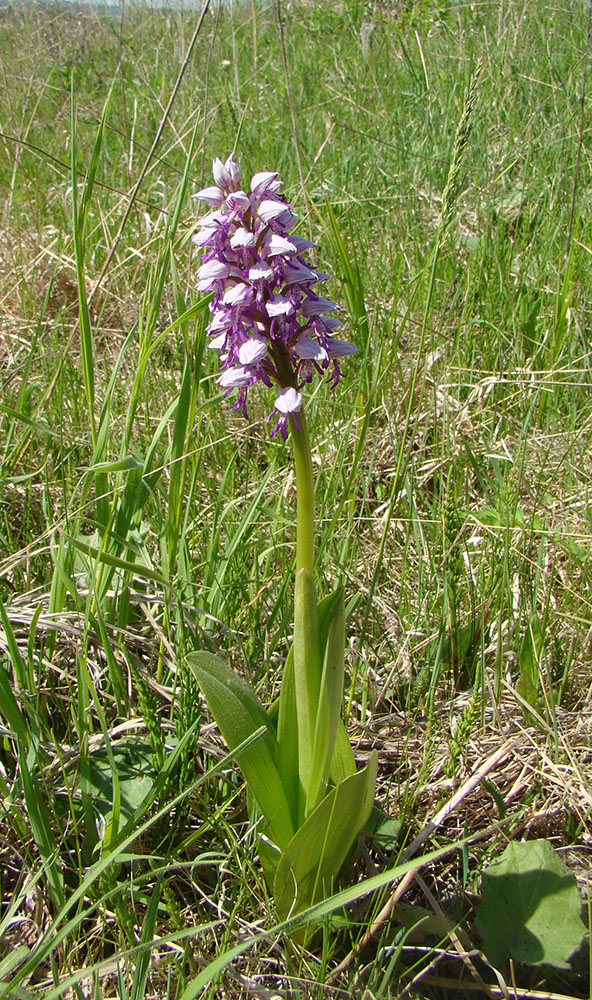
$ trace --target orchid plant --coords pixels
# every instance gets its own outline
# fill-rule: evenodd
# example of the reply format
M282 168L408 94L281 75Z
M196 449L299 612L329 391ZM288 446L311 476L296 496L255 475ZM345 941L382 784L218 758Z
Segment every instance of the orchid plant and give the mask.
M345 632L343 588L318 601L314 578L314 484L310 445L301 390L319 374L336 386L342 377L341 360L357 348L334 335L341 322L333 315L338 305L313 291L314 287L329 277L311 267L304 256L314 244L291 232L298 218L280 195L281 182L277 172L259 172L252 177L248 194L242 187L241 170L232 155L225 162L213 160L214 183L196 196L211 207L192 239L202 250L197 289L211 294L210 347L219 351L221 373L217 380L228 396L236 392L233 409L247 415L248 391L259 382L275 390L271 434L292 440L297 496L296 567L294 591L294 638L284 669L279 700L266 711L249 685L220 658L206 651L190 653L187 659L223 736L243 772L258 816L259 854L280 918L299 912L330 893L339 870L367 820L374 800L377 764L374 751L365 767L358 772L342 720Z

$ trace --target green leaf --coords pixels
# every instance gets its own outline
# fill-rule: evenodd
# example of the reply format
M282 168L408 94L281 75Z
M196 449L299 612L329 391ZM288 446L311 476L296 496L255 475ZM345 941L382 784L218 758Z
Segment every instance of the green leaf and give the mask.
M269 717L260 704L251 688L222 660L210 652L201 651L188 654L187 661L197 680L207 703L230 750L234 750L259 730L263 730L262 737L236 755L236 759L255 799L268 825L271 838L282 849L287 846L294 833L291 811L276 763L278 750L275 732Z
M4 717L8 725L12 731L25 747L29 746L31 735L25 718L21 712L4 667L0 663L0 716Z
M142 926L142 930L139 943L140 947L134 965L130 996L130 1000L143 1000L146 996L146 986L150 969L151 951L150 947L155 934L155 927L161 895L163 874L157 880L155 885L151 892L148 905Z
M76 538L63 531L63 535L75 548L93 559L122 571L132 573L136 577L154 580L166 587L166 581L162 575L149 566L139 562L121 559L101 549L85 543L80 537Z
M115 765L120 792L120 816L125 822L134 814L151 790L157 778L151 756L152 751L149 743L134 736L122 738L112 746L110 755L104 746L100 746L88 755L88 765L87 784L93 798L93 809L107 822L113 809L113 769ZM72 791L78 788L79 762L76 756L66 767L67 778L72 774Z
M133 455L129 454L117 460L111 462L107 461L94 464L87 469L85 475L93 475L99 472L105 472L110 473L135 470L142 470L143 464L136 459Z
M401 879L406 873L440 859L449 854L452 848L448 845L392 867L357 884L350 886L305 912L243 939L239 944L225 950L218 950L214 959L204 967L186 987L179 1000L195 1000L219 975L242 955L269 940L277 940L281 933L293 934L296 928L300 930L336 911L342 909L379 890ZM469 842L470 838L463 838L454 845L454 849L460 849ZM46 1000L55 1000L55 990L47 996Z
M299 812L300 786L298 768L298 725L294 668L294 646L292 645L289 651L283 671L281 689L279 698L277 726L278 766L282 782L292 809L293 828L297 828Z
M519 694L533 707L537 705L540 675L540 660L544 645L543 633L538 616L533 615L521 644L519 655L520 675L516 687Z
M569 967L569 958L579 946L587 929L580 916L581 902L574 875L568 870L546 840L510 843L497 862L489 866L483 874L481 902L478 907L476 926L483 939L485 953L494 967L502 969L508 958L534 965L545 964L564 969Z
M334 784L339 784L351 775L356 773L356 768L354 756L351 746L343 721L339 718L338 722L330 769L330 776Z
M369 816L374 798L377 768L377 757L374 750L365 768L348 778L329 792L296 833L282 854L274 880L274 895L279 918L284 919L290 913L298 913L330 894L336 877L353 843Z
M26 809L31 828L40 857L46 869L49 890L54 902L59 907L64 903L64 881L56 843L48 818L48 811L44 801L44 797L35 776L29 768L29 762L22 746L19 749L19 766Z
M23 963L25 959L29 957L30 952L28 946L22 945L17 947L6 956L0 963L0 983L6 976Z
M318 706L314 734L311 781L308 791L306 805L306 815L310 815L326 789L335 739L342 706L343 693L345 631L344 600L343 589L339 588L333 595L327 610L326 617L328 625Z
M290 802L297 802L300 792L298 769L298 726L294 662L294 645L288 655L284 668L278 707L277 737L278 745L278 767ZM356 772L355 760L343 723L339 717L342 705L342 689L333 704L337 718L329 772L335 785ZM342 597L342 587L319 602L317 611L320 649L325 659L329 635L335 615L339 613ZM343 629L338 643L336 639L338 634L334 627L332 656L342 656L345 643ZM298 822L298 809L293 817L296 826Z

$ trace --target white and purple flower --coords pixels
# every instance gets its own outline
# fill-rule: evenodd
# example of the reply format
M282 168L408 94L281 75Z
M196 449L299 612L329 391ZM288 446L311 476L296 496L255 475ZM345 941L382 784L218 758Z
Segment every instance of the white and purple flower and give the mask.
M214 185L199 191L196 197L213 208L200 222L192 240L204 250L197 276L197 290L214 292L211 303L210 346L220 351L220 385L229 393L239 390L233 409L246 413L247 390L256 382L280 386L269 420L279 416L270 434L287 437L289 416L298 424L297 412L302 408L301 387L313 378L314 371L327 375L333 387L342 376L339 359L356 351L355 345L335 339L331 333L341 325L336 318L326 315L338 308L335 302L315 294L312 287L328 277L312 268L303 256L314 244L290 233L298 218L278 193L281 184L277 172L263 171L252 176L249 195L241 187L241 170L232 155L224 163L216 157L213 166Z

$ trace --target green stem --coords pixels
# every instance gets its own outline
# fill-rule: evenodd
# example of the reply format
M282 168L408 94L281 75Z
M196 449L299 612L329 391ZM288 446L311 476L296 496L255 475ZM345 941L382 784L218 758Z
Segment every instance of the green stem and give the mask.
M298 427L293 417L289 419L294 455L297 497L296 573L302 569L313 572L314 556L314 484L311 452L308 431L304 412L301 410L298 415Z

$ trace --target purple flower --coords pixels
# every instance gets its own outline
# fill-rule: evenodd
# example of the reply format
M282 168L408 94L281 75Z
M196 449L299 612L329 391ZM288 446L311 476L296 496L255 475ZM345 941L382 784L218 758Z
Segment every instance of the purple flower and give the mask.
M214 185L204 188L195 196L213 208L200 222L192 240L203 250L197 275L197 289L214 292L210 307L212 318L208 329L210 346L220 352L220 374L218 381L228 394L238 391L234 407L246 416L247 391L256 383L279 387L269 420L277 419L271 433L287 437L289 416L298 425L297 414L302 407L301 388L317 374L325 375L334 387L342 376L338 360L356 351L356 346L331 336L341 324L336 317L327 315L338 308L335 302L314 293L313 287L329 276L317 271L303 257L314 244L290 233L298 218L278 193L281 185L277 172L263 171L252 176L248 195L241 185L241 171L231 154L224 163L216 157L213 164Z

